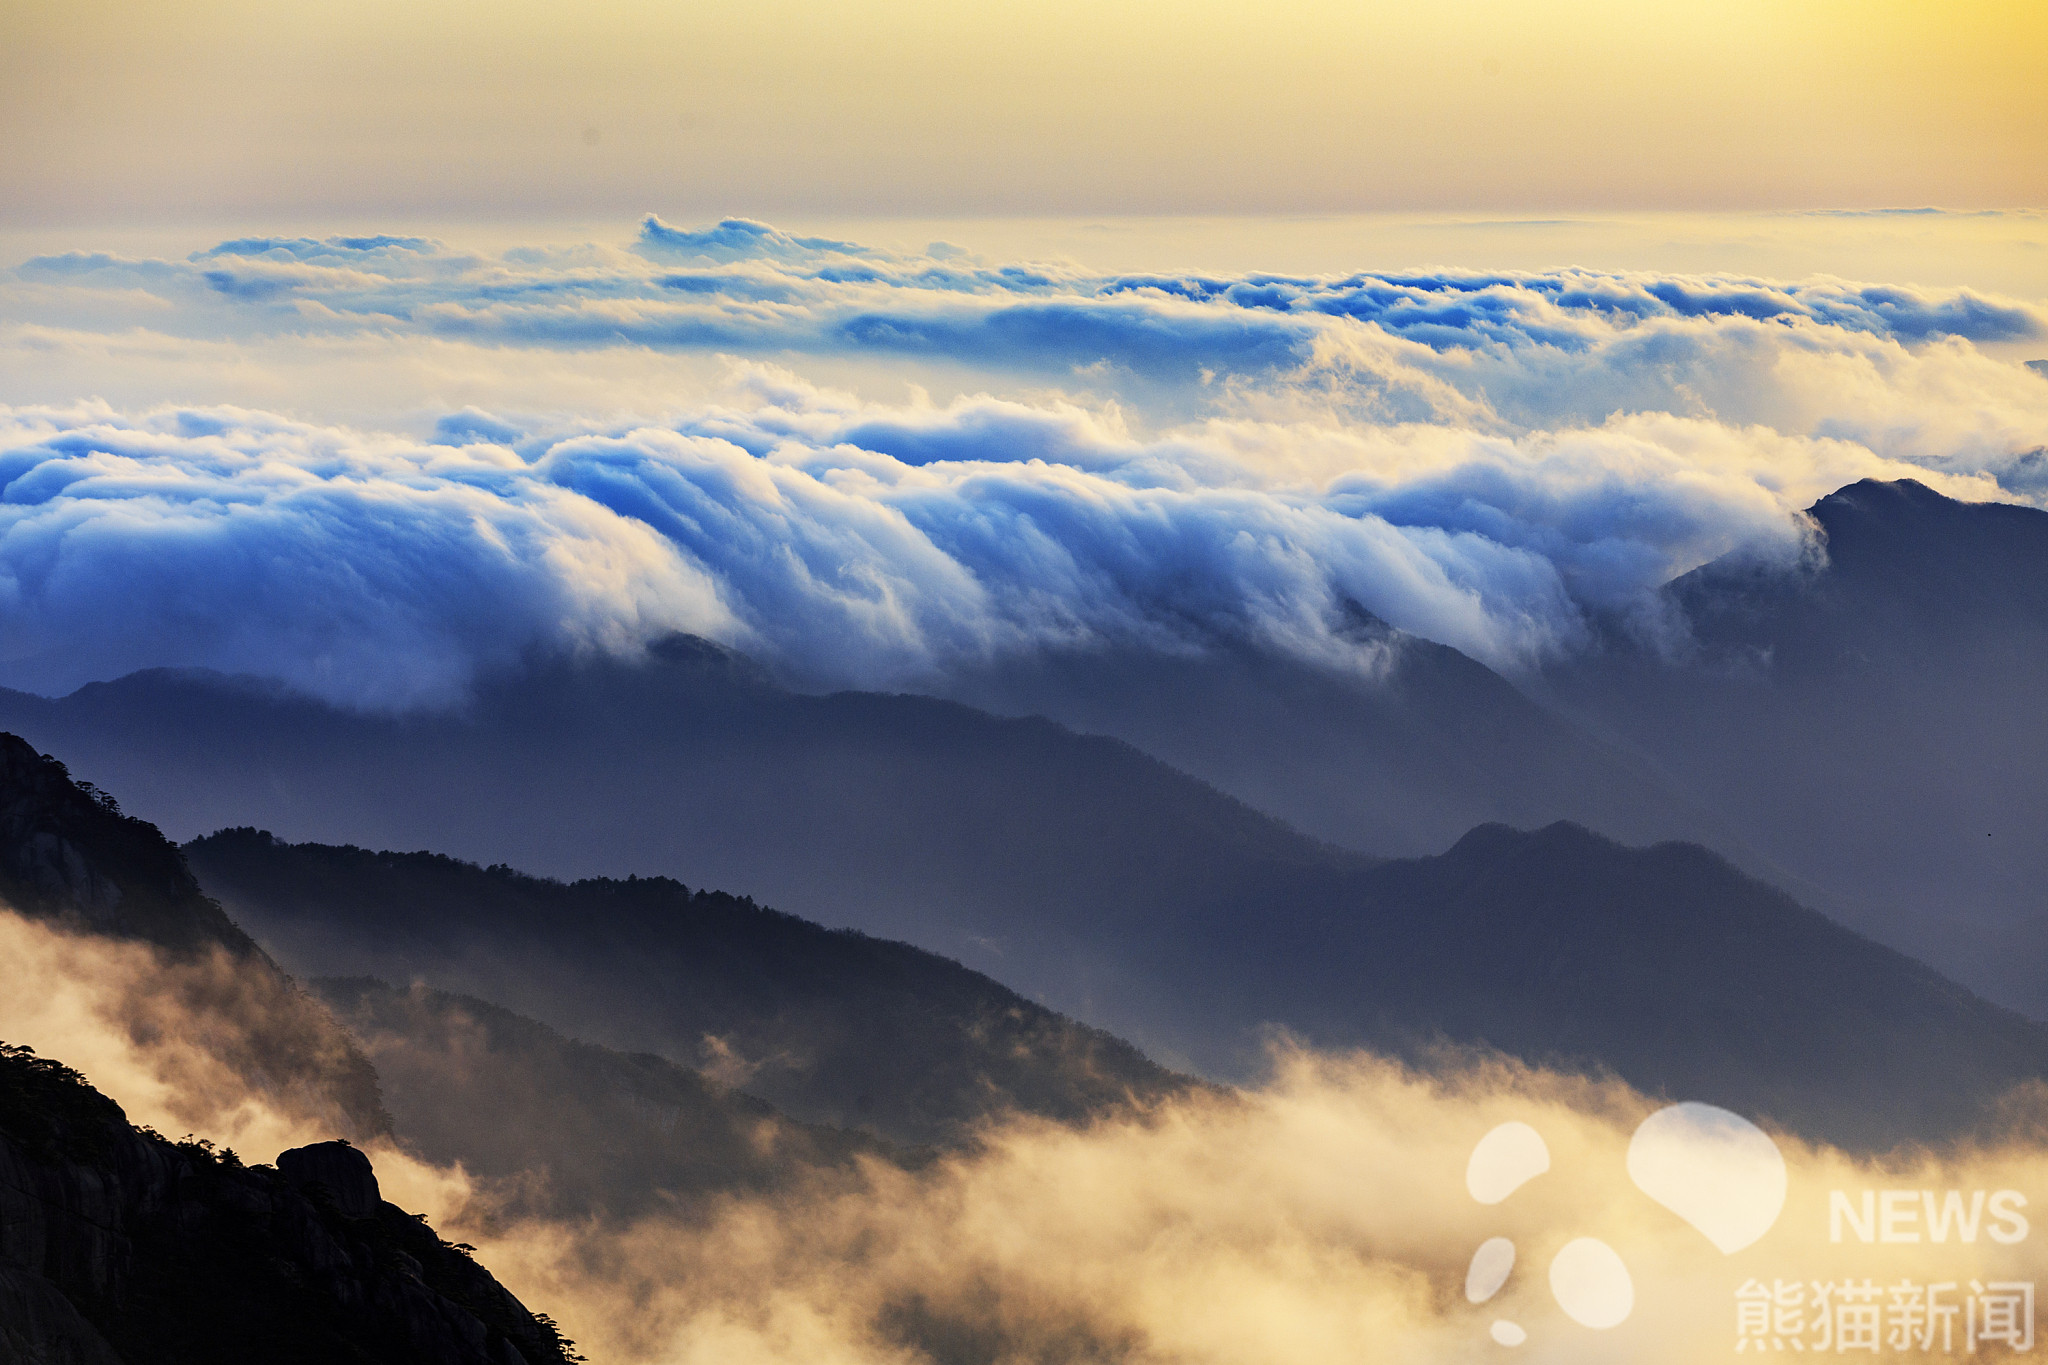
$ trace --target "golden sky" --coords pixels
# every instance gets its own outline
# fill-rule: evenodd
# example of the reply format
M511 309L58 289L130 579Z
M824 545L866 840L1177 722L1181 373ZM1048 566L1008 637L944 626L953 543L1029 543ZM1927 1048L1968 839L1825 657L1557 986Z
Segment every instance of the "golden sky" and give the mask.
M758 0L731 5L623 0L569 5L528 0L0 1L0 213L13 222L374 209L488 216L575 212L945 214L1310 212L1436 209L1718 209L1922 205L2003 207L2048 205L2048 5L2038 0L1432 0L1271 0L1257 5L1206 0Z

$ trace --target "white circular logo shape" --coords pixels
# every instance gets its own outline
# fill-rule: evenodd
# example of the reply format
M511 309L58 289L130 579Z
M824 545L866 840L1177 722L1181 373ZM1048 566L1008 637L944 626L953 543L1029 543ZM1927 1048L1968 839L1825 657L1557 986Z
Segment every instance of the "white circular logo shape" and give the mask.
M1782 1213L1789 1183L1783 1157L1770 1137L1739 1114L1704 1103L1684 1102L1657 1111L1639 1125L1628 1147L1627 1170L1639 1189L1708 1238L1724 1254L1733 1254L1761 1240ZM1625 1263L1611 1247L1596 1238L1582 1237L1567 1243L1552 1260L1549 1277L1553 1298L1568 1318L1589 1329L1606 1330L1626 1321L1634 1309L1634 1285ZM1550 1170L1550 1153L1542 1136L1525 1122L1511 1121L1491 1129L1475 1146L1468 1161L1466 1183L1473 1200L1486 1205L1501 1203L1527 1182ZM1465 1289L1470 1303L1485 1303L1501 1291L1516 1265L1517 1251L1510 1239L1496 1236L1481 1244L1468 1265ZM1512 1347L1526 1343L1528 1334L1518 1323L1498 1318L1488 1333L1497 1344Z
M1502 1202L1528 1181L1548 1171L1551 1163L1548 1148L1542 1136L1526 1122L1511 1121L1499 1125L1487 1133L1476 1145L1468 1161L1467 1188L1473 1199L1484 1206Z
M1626 1320L1634 1308L1633 1282L1620 1256L1604 1242L1593 1238L1578 1238L1566 1244L1552 1261L1549 1276L1554 1298L1569 1318L1585 1327L1602 1330L1613 1327Z
M1465 1289L1467 1300L1475 1304L1485 1302L1498 1293L1511 1272L1516 1259L1516 1251L1512 1241L1504 1237L1493 1237L1480 1245L1469 1264Z
M1633 1181L1644 1193L1702 1233L1726 1255L1754 1244L1771 1229L1783 1208L1789 1183L1784 1161L1774 1142L1761 1129L1733 1112L1703 1103L1685 1102L1658 1111L1640 1124L1630 1143L1626 1166Z

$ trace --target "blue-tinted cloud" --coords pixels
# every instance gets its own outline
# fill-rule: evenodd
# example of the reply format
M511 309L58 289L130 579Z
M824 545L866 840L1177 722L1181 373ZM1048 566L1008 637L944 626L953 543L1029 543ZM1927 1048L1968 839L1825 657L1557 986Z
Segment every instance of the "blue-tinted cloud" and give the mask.
M368 236L340 236L323 239L259 237L230 240L194 255L193 260L208 260L226 257L313 260L353 259L368 255L401 252L413 255L428 255L440 252L440 243L425 238L379 234Z
M1044 374L1105 363L1138 373L1186 380L1217 373L1259 375L1301 363L1315 338L1357 326L1429 351L1454 380L1472 352L1576 358L1594 367L1613 349L1771 327L1799 331L1787 344L1860 336L1909 346L1949 337L1993 343L2048 336L2039 308L1973 293L1820 279L1801 282L1568 270L1544 273L1451 271L1328 276L1093 273L1072 265L979 265L952 248L937 254L898 255L735 218L697 231L647 219L631 251L602 253L511 252L494 259L452 253L425 238L252 238L223 243L182 263L73 253L23 264L22 275L155 289L187 304L207 293L245 305L244 326L400 328L530 346L637 345L829 354L846 352L938 356Z
M897 686L1044 647L1113 644L1188 651L1229 639L1347 669L1375 665L1343 631L1353 602L1403 628L1512 670L1574 645L1592 613L1629 613L1673 574L1737 546L1792 556L1801 540L1792 505L1858 475L1891 472L1863 451L1665 418L1519 442L1444 431L1353 437L1304 452L1301 431L1231 422L1140 440L1081 410L985 400L881 410L773 378L751 402L703 408L670 425L531 434L475 410L450 416L435 443L410 443L230 409L164 411L133 420L100 408L0 415L0 682L51 692L150 665L192 665L273 675L323 696L379 707L449 702L476 674L533 648L629 650L667 630L695 630L754 653L798 680L824 685Z
M1978 345L2048 337L2041 308L1960 289L1589 270L1364 272L1325 276L1186 272L1092 272L1071 263L986 263L958 251L891 253L739 219L688 229L648 219L630 244L466 254L419 237L246 238L223 243L181 262L73 252L25 262L17 276L39 286L40 321L62 325L67 303L101 329L119 317L170 335L250 344L280 337L400 337L539 352L643 348L657 352L815 358L985 373L990 388L1067 386L1148 409L1156 426L1230 412L1274 416L1280 404L1358 424L1427 423L1516 436L1604 423L1617 414L1666 412L1801 436L1846 439L1944 473L1991 469L2047 439L2034 400L2014 394ZM2004 485L2013 496L2037 496L2025 481Z
M875 254L855 244L823 238L792 236L767 224L740 218L726 219L706 229L692 230L672 227L651 214L642 223L637 245L644 251L659 256L699 257L719 261L759 258L789 260L806 260L822 256Z
M533 643L627 649L653 626L718 627L715 593L652 534L603 514L568 492L531 478L506 451L412 448L232 410L169 412L136 424L90 408L80 412L0 414L0 621L0 674L10 684L55 690L149 666L205 666L283 678L318 695L387 707L450 700L476 668L508 662Z

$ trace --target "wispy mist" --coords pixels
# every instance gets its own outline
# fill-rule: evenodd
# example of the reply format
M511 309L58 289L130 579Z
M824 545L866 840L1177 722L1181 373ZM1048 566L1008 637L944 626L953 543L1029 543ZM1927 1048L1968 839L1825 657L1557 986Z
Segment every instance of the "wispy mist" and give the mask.
M348 1054L346 1034L318 1026L325 1014L271 967L220 950L174 955L149 945L70 932L0 906L0 958L9 964L8 987L0 996L0 1039L32 1046L82 1070L127 1108L131 1119L175 1137L191 1131L269 1157L303 1131L317 1130L329 1137L369 1139L356 1093L361 1060Z

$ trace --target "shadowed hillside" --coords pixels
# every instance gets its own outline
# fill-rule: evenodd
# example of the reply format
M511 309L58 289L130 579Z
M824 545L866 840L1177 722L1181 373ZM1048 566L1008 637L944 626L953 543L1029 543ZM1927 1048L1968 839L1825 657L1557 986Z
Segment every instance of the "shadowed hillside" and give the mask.
M861 1132L795 1123L765 1102L656 1055L616 1051L565 1037L546 1026L484 1001L416 986L402 990L368 978L328 978L311 983L356 1036L376 1066L397 1135L424 1158L493 1182L494 1206L509 1212L573 1218L595 1215L634 1216L654 1207L681 1208L711 1195L773 1190L833 1168L850 1169L858 1159L900 1160L897 1150Z
M1096 948L1163 1002L1156 1027L1214 1075L1245 1075L1264 1029L1275 1024L1323 1047L1366 1046L1426 1061L1440 1044L1492 1047L1534 1063L1616 1074L1653 1095L1709 1101L1859 1148L1968 1132L2008 1087L2048 1075L2048 1031L1985 1002L1918 963L1841 927L1695 845L1627 848L1573 825L1528 832L1482 826L1442 855L1370 865L1274 866L1254 898L1233 887L1183 906L1167 931L1136 940L1107 925ZM462 988L505 1001L574 1033L714 1065L736 1063L746 1085L802 1117L871 1124L893 1135L945 1134L982 1104L1076 1117L1143 1085L1127 1050L1027 1005L980 978L908 948L825 931L742 903L657 882L553 884L431 857L288 845L233 830L193 845L195 866L251 923L274 924L312 958L489 981Z
M1604 655L1559 673L1553 681L1565 703L1654 760L1674 783L1723 814L1753 848L1796 877L1827 911L2038 1018L2048 1018L2048 730L2041 708L2048 671L2048 512L2011 505L1958 503L1914 482L1862 482L1830 495L1812 508L1817 554L1805 565L1788 570L1730 558L1705 567L1670 586L1674 615L1688 623L1693 644L1672 660L1614 641Z
M1456 650L1394 629L1356 609L1348 640L1360 653L1352 667L1322 666L1228 644L1178 656L1102 649L1046 653L951 679L948 693L1000 714L1043 714L1084 732L1115 736L1319 838L1379 854L1418 854L1441 848L1478 823L1499 822L1528 828L1567 818L1630 842L1695 837L1736 853L1732 827L1622 747L1597 741L1576 724L1532 700L1499 674Z
M54 920L74 928L111 937L142 940L179 952L217 946L241 958L260 955L253 942L201 891L177 849L151 824L124 815L115 797L87 783L74 782L65 766L12 735L0 735L0 901L29 916Z
M957 1140L978 1119L1016 1109L1071 1122L1175 1091L1185 1083L1117 1038L1066 1019L975 972L911 946L824 928L723 893L691 890L667 878L600 879L564 884L433 855L376 853L356 848L284 844L259 831L238 828L187 845L196 870L243 920L308 970L428 982L506 1005L571 1035L697 1065L808 1120L866 1127L911 1143Z
M1278 867L1360 863L1115 740L1079 735L1044 719L1005 719L932 698L853 693L809 697L774 686L744 660L690 639L674 639L642 663L545 661L487 684L465 714L398 718L343 713L254 682L193 674L147 673L50 701L6 694L0 709L178 832L256 825L289 840L419 849L566 878L664 874L698 885L733 886L807 919L910 941L998 976L1016 989L1150 1043L1144 1031L1154 1001L1099 951L1102 936L1147 940L1185 906L1225 888L1255 889Z
M1489 1043L1533 1062L1603 1066L1652 1094L1714 1102L1850 1145L1878 1147L1970 1129L1986 1104L2020 1081L2048 1077L2048 1029L1990 1004L1912 959L1851 932L1696 845L1625 848L1576 826L1561 823L1532 833L1482 826L1439 857L1391 862L1356 877L1344 902L1273 937L1262 960L1265 1009L1297 1021L1319 1042L1364 1042L1413 1054L1435 1037Z

